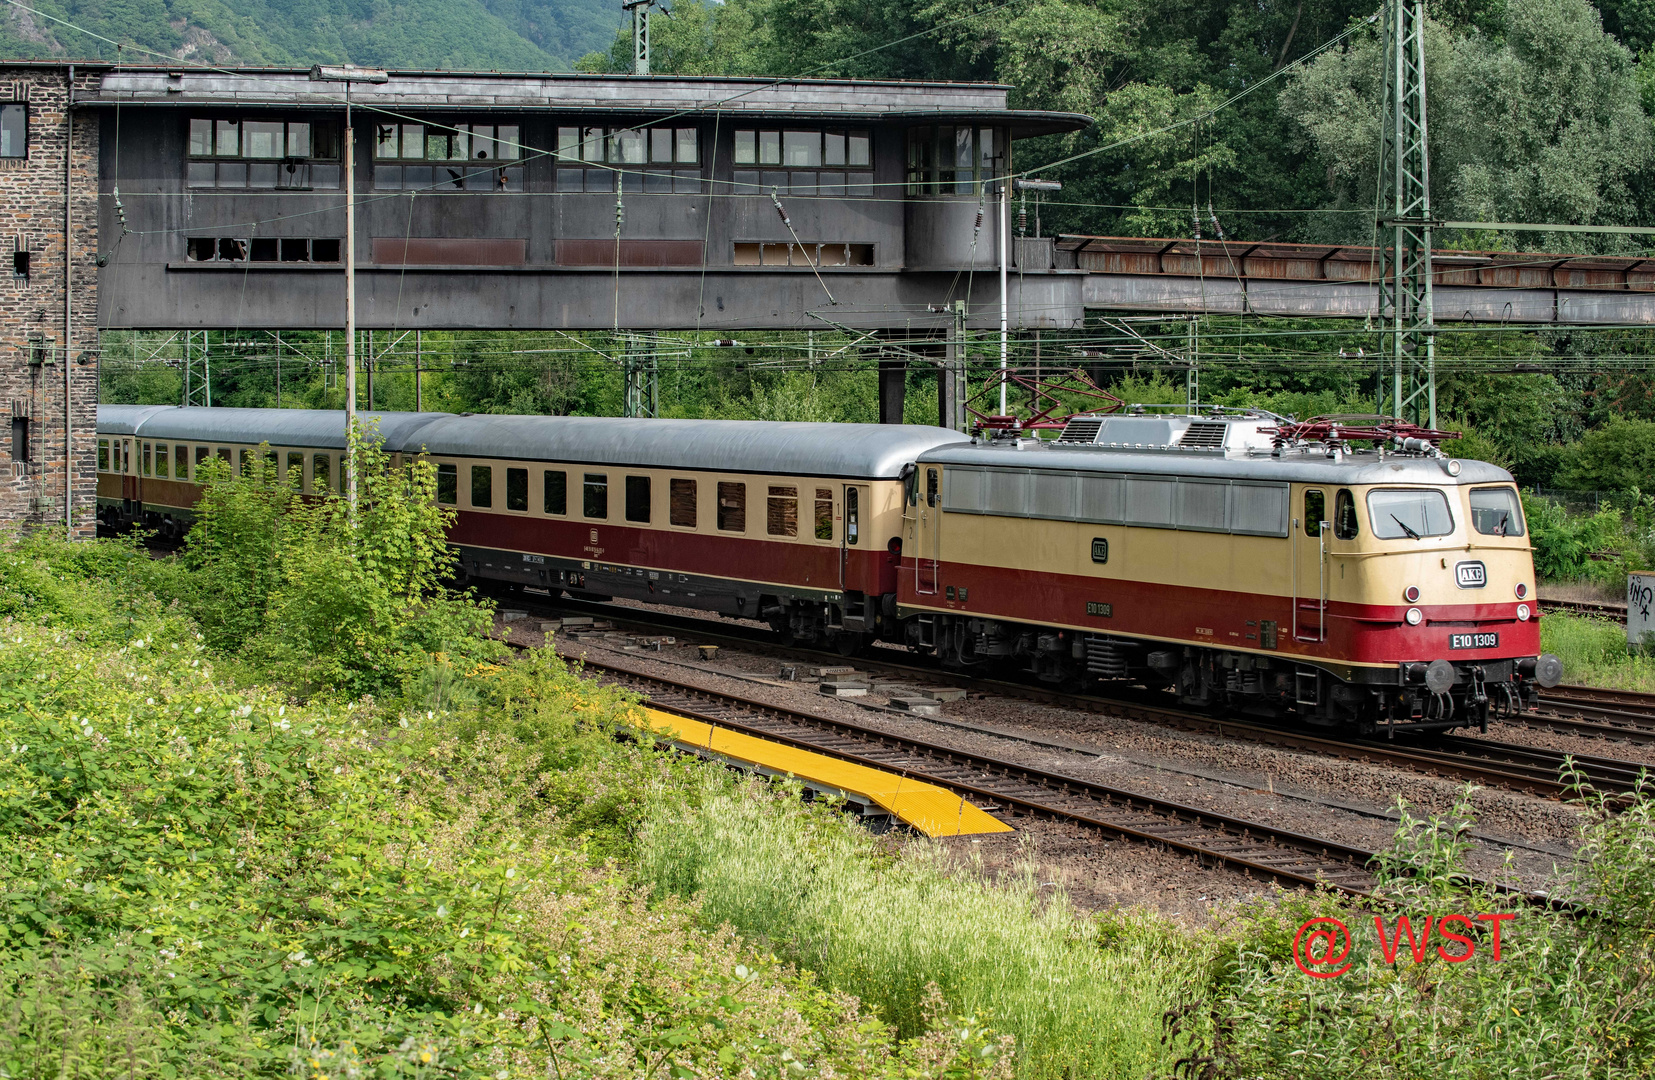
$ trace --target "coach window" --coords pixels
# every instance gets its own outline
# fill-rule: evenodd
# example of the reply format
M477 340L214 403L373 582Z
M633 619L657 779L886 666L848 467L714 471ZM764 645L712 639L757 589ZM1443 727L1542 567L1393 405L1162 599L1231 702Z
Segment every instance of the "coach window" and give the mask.
M331 459L329 455L323 454L314 454L312 458L312 481L311 490L313 494L322 495L328 492L331 486Z
M301 489L303 488L303 452L289 451L286 456L286 475L293 485Z
M27 111L28 107L26 103L8 103L0 106L0 158L17 159L27 157Z
M106 472L110 471L109 466L110 461L109 448L109 441L105 439L98 440L97 459L97 470Z
M142 475L147 476L151 475L152 444L146 442L141 445L141 469Z
M506 509L513 511L528 511L528 470L524 468L507 468Z
M627 476L625 480L625 519L632 522L649 523L651 514L650 501L650 478L646 476Z
M1346 540L1357 538L1359 529L1354 499L1350 489L1341 489L1337 492L1334 519L1334 534L1337 539Z
M848 545L857 545L859 541L859 499L858 488L848 487L845 490L845 540Z
M771 486L768 488L766 532L770 535L775 536L796 537L798 532L797 487L788 487Z
M814 537L819 540L833 540L833 526L832 515L833 507L831 488L817 488L814 506Z
M169 478L169 449L167 444L158 442L155 446L155 460L154 464L155 476L159 478Z
M697 498L696 483L695 479L676 478L669 480L669 523L674 527L693 528L697 527Z
M543 484L543 503L544 513L551 515L567 515L567 473L556 470L548 470L544 473Z
M174 478L180 480L187 480L189 476L188 464L189 460L188 447L182 444L175 444L174 451Z
M585 473L583 479L583 514L586 518L599 519L606 519L608 515L608 501L607 474Z
M1315 536L1319 535L1321 524L1325 517L1325 497L1324 492L1318 489L1306 490L1304 497L1304 530L1307 536Z
M745 532L745 484L737 482L719 482L717 490L717 528L722 531Z
M453 464L439 464L437 468L436 499L437 503L443 505L456 505L458 481L457 476L457 466Z
M471 503L472 507L490 508L492 504L492 466L484 465L474 465L471 469Z

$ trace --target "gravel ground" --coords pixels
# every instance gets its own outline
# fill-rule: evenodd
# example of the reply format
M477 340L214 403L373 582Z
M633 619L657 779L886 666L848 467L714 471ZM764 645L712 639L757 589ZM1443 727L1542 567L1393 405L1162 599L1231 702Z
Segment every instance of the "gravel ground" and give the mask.
M780 662L766 650L721 643L714 661L702 663L694 641L682 635L659 653L626 651L620 638L569 634L558 637L559 650L578 657L588 648L637 671L781 706L798 708L1098 782L1362 847L1384 847L1394 831L1396 798L1402 795L1415 815L1447 811L1462 786L1459 782L1378 764L1325 757L973 691L969 698L944 704L941 721L993 727L1003 736L880 709L902 686L879 682L865 698L839 699L816 693L816 681L788 682L777 678ZM1263 894L1268 888L1233 871L1202 869L1183 856L1123 842L1105 842L1081 827L1019 821L1015 838L984 838L982 844L950 840L950 846L979 855L986 874L1006 872L1021 859L1034 858L1044 881L1060 881L1080 908L1136 903L1187 919L1218 902ZM1543 887L1548 873L1569 860L1578 814L1556 802L1486 787L1473 796L1480 823L1470 865L1479 873L1495 873L1510 853L1520 882L1530 888ZM824 657L784 662L797 666L802 679L813 666L856 666L856 661ZM541 644L534 619L512 624L512 638L524 644ZM1517 742L1504 727L1497 738ZM1066 744L1042 746L1028 739Z

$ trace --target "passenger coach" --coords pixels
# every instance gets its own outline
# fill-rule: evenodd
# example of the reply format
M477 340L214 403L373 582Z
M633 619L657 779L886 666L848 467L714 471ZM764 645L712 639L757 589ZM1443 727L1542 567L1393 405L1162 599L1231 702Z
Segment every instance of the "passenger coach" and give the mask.
M543 587L603 598L618 596L696 607L769 622L785 638L830 644L849 654L879 634L901 637L892 625L903 510L902 469L924 451L968 439L936 427L411 413L362 414L377 424L387 452L429 455L438 467L438 501L457 513L451 535L461 575L482 585ZM245 469L261 446L310 493L344 484L342 414L322 411L101 406L99 413L99 518L111 530L139 523L169 539L183 536L196 498L196 467L213 455Z

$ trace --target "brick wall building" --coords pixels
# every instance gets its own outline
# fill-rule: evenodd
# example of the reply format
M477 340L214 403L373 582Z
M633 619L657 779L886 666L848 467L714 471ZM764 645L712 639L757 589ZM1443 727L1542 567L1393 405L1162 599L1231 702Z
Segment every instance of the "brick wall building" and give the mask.
M103 65L10 64L0 71L0 413L6 425L0 435L0 526L67 528L76 536L92 535L95 494L95 421L98 392L97 347L97 266L98 118L96 112L70 108L73 97L96 91Z

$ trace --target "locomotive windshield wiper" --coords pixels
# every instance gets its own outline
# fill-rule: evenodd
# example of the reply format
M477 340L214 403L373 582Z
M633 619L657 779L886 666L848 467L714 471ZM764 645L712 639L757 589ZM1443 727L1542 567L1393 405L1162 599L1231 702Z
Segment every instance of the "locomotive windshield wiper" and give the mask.
M1389 516L1402 528L1408 537L1416 540L1421 539L1421 535L1418 533L1393 513Z

